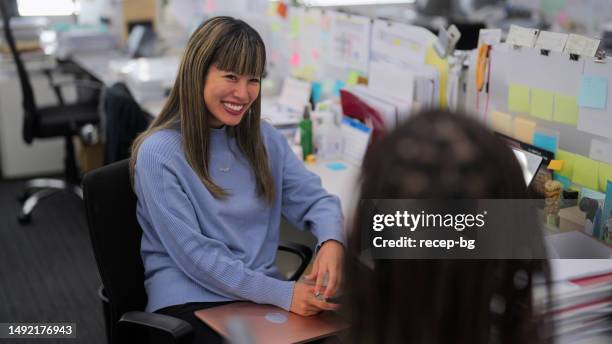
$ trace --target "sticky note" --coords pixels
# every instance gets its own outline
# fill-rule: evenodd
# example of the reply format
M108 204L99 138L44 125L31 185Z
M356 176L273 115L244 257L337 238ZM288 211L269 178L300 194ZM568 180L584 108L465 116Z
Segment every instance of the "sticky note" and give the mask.
M350 85L356 85L359 78L359 73L354 71L351 71L347 79L347 84Z
M558 174L563 176L570 179L573 175L573 169L575 157L575 154L568 152L564 150L558 149L555 155L555 159L564 161L562 168L558 173Z
M291 56L291 65L294 67L298 66L300 62L300 55L297 53L293 53Z
M530 91L528 87L514 84L510 84L508 94L508 107L509 111L521 113L529 113L530 107Z
M571 183L570 179L555 172L554 174L553 172L553 179L558 181L562 183L564 191L570 188L571 184Z
M563 168L564 162L563 160L551 160L547 168L551 170L558 171L559 171Z
M579 112L576 97L556 93L554 96L554 111L553 120L557 122L566 124L576 126Z
M335 96L339 96L340 94L340 89L344 88L346 85L343 81L339 80L336 80L332 90L332 94Z
M290 34L295 36L299 35L299 29L300 31L299 24L299 18L296 16L294 16L290 18Z
M513 123L512 116L506 113L501 112L497 111L493 111L491 114L491 125L494 130L505 135L512 136L513 132Z
M596 161L580 155L576 155L573 168L573 175L571 179L575 183L587 188L594 189L598 189L599 185L598 176L599 163Z
M553 104L553 93L551 92L539 89L531 89L531 93L530 114L535 117L546 120L552 120Z
M606 191L607 184L608 182L612 182L612 165L606 163L600 162L599 161L598 172L598 182L599 190L602 191Z
M536 127L536 123L533 121L519 117L514 118L514 138L525 143L532 144L533 142L533 137Z
M536 132L534 133L533 144L535 146L546 150L555 153L557 149L557 137L549 135L540 132Z
M281 27L280 23L276 22L275 22L271 24L271 31L274 32L280 32L281 28Z
M323 90L323 86L322 83L318 82L313 82L311 87L312 93L312 100L314 104L318 103L321 99Z
M584 75L582 77L579 94L578 103L579 107L586 107L598 109L606 109L607 105L608 81L605 77Z
M338 162L334 163L330 163L326 165L330 170L338 171L339 170L343 170L347 168L347 167L345 164Z
M320 58L320 54L318 50L319 49L312 49L311 52L312 57L314 60L318 60Z

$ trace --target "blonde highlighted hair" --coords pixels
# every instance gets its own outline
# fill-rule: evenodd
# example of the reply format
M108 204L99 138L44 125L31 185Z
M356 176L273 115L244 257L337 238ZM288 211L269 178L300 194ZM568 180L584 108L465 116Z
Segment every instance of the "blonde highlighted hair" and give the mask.
M266 54L264 44L258 33L244 21L220 15L205 21L191 36L181 61L178 74L167 101L160 113L151 124L148 129L137 137L133 143L130 161L131 172L133 177L139 148L145 139L159 130L180 126L183 150L187 161L209 191L215 198L226 198L229 193L212 181L208 165L210 148L210 125L207 121L211 115L204 101L204 91L206 75L211 65L215 63L218 69L242 75L261 77L264 71ZM249 162L253 170L256 181L257 191L269 204L273 201L275 192L266 150L260 132L260 124L261 92L240 123L233 127L226 127L228 133L236 138L237 145Z

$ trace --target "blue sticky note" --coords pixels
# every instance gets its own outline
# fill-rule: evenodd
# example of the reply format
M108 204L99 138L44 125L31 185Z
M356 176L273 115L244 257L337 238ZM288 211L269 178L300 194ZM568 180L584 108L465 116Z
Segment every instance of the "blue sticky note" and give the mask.
M578 105L581 107L586 107L598 109L607 109L608 82L607 78L596 76L583 75L582 77L578 101Z
M344 82L340 80L336 80L332 93L335 96L339 96L340 94L340 89L344 88L346 86L345 82Z
M312 100L314 104L318 103L321 99L323 90L323 86L322 83L318 82L313 82L311 88L312 86Z
M539 132L535 132L533 138L533 145L539 148L549 151L553 153L556 153L557 147L557 137L552 136Z
M553 175L554 180L558 181L563 185L563 189L566 190L568 190L571 186L571 181L570 179L555 172Z
M326 165L328 168L335 171L347 169L347 167L344 163L336 162L334 163L330 163Z

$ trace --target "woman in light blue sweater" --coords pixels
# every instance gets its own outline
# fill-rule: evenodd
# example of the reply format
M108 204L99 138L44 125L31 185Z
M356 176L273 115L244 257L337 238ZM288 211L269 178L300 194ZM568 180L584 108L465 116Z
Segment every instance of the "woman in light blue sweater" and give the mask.
M329 194L323 189L319 178L305 169L302 163L292 152L285 138L269 124L260 121L260 81L265 65L265 48L260 36L244 22L228 17L216 17L206 21L192 35L185 51L174 86L164 107L149 129L134 141L131 162L135 191L138 198L137 216L143 231L141 254L145 268L145 285L148 296L147 310L177 316L190 322L195 329L195 341L218 342L221 338L193 316L193 311L237 300L243 300L272 305L306 316L338 307L316 298L320 292L326 297L333 296L341 282L343 249L343 219L338 198ZM298 227L311 230L317 236L319 248L311 273L307 276L316 285L282 280L274 264L278 244L281 215ZM329 274L327 288L321 286L325 274Z

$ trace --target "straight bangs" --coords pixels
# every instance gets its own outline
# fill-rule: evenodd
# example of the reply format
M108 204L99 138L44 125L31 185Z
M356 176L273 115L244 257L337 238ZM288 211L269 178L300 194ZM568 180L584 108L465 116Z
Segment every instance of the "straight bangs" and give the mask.
M257 32L249 27L230 32L226 36L218 47L213 60L217 63L217 68L221 70L247 76L262 77L264 71L266 60L265 45Z

